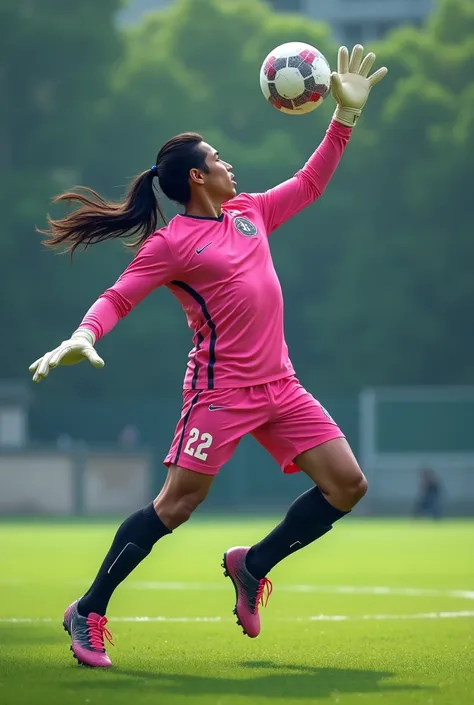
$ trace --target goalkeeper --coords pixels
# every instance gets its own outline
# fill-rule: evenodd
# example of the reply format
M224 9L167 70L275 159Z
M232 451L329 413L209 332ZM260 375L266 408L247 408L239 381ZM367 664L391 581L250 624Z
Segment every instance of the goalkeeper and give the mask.
M138 253L116 283L93 304L71 338L29 366L35 382L41 382L56 366L74 364L86 359L97 369L105 364L93 346L155 288L166 285L182 305L194 337L184 381L183 408L169 452L164 460L169 473L160 493L149 505L129 516L118 529L95 578L87 592L65 609L64 626L71 637L73 655L82 663L100 668L112 665L103 640L110 639L105 613L114 590L149 554L156 543L182 525L206 497L220 468L229 460L243 435L250 434L272 455L284 473L304 471L314 485L294 501L280 524L254 546L228 548L222 564L236 591L236 621L251 638L260 633L259 605L266 602L272 587L267 575L277 563L322 537L357 504L366 492L367 482L341 430L317 400L299 384L289 357L283 331L283 302L281 288L272 261L268 238L278 227L320 197L336 169L371 90L388 73L384 67L369 76L376 57L357 44L350 55L344 46L338 52L338 71L332 75L332 92L337 104L333 119L320 145L296 176L264 193L237 193L232 167L197 133L184 133L172 139L160 149L155 164L136 178L122 204L110 204L93 191L62 194L57 201L76 201L80 207L59 220L49 220L47 245L71 250L115 238L135 237ZM155 177L166 197L184 206L184 211L166 224L154 187Z

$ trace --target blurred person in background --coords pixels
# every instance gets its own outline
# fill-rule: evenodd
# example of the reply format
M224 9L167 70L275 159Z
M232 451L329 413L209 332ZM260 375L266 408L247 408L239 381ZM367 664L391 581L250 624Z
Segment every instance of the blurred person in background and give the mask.
M418 493L415 504L414 513L415 517L422 517L434 519L440 519L442 515L443 486L439 477L431 468L422 468L419 474L419 482Z
M111 664L103 639L111 640L105 615L110 598L119 584L148 556L156 542L185 523L207 495L220 468L229 460L242 437L250 432L273 457L285 473L304 471L314 485L294 501L281 523L253 547L232 547L225 552L223 566L235 589L237 622L248 636L257 637L260 632L259 604L265 604L273 587L266 574L282 560L323 536L362 499L368 484L341 430L319 402L300 385L290 360L283 330L283 300L281 287L273 264L267 236L321 196L337 167L373 85L383 79L388 69L382 68L369 76L376 57L372 52L364 58L363 47L357 44L350 55L344 46L339 50L338 71L332 74L332 88L337 108L322 142L296 176L264 193L237 193L232 167L197 133L185 133L172 138L159 151L154 165L135 179L123 203L109 203L93 190L64 194L56 200L77 203L80 207L59 220L49 220L47 244L73 251L110 239L133 236L140 250L117 282L92 305L73 336L29 366L35 382L41 381L59 364L75 364L86 359L97 368L105 365L93 346L155 288L166 285L181 303L194 334L184 385L182 413L165 464L169 472L159 496L151 503L128 517L120 526L89 590L66 609L63 625L71 637L73 654L81 664L108 668ZM167 224L153 187L156 177L164 195L185 209ZM159 348L149 365L163 364ZM159 332L162 346L167 346L166 331ZM138 359L130 352L130 374ZM159 215L165 225L157 229Z

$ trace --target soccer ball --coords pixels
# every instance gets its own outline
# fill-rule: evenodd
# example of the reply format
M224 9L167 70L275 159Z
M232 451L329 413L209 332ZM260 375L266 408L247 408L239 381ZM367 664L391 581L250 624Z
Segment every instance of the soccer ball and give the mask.
M325 98L329 95L331 83L331 69L325 57L315 48L303 42L289 42L276 47L265 59L260 70L260 85L265 98L276 108L282 112L293 115L305 114L311 112L321 105Z

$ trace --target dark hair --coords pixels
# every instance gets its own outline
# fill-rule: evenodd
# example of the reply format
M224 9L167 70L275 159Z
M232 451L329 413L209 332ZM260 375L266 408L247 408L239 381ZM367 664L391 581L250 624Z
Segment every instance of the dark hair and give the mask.
M38 230L48 238L43 243L49 247L65 246L65 250L73 254L77 247L81 246L85 249L93 244L107 240L137 236L133 242L126 244L131 247L140 246L157 229L158 215L166 226L166 219L157 197L153 183L154 177L158 176L159 184L162 191L169 199L185 206L190 200L189 172L192 168L197 168L207 171L204 152L200 148L203 138L198 133L183 133L171 139L163 145L157 155L156 165L136 177L131 184L125 198L120 202L116 203L105 200L94 190L79 186L80 192L66 192L56 197L53 202L75 202L80 204L79 208L57 220L47 219L49 230Z

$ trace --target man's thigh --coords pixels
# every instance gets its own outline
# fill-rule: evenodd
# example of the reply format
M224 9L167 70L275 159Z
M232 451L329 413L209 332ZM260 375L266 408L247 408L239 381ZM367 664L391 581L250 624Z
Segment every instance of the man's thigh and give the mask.
M296 378L291 377L271 384L275 411L272 419L251 433L256 439L274 458L284 472L289 473L297 472L303 468L297 466L294 461L300 455L331 440L345 436L334 420L319 402L300 384Z

